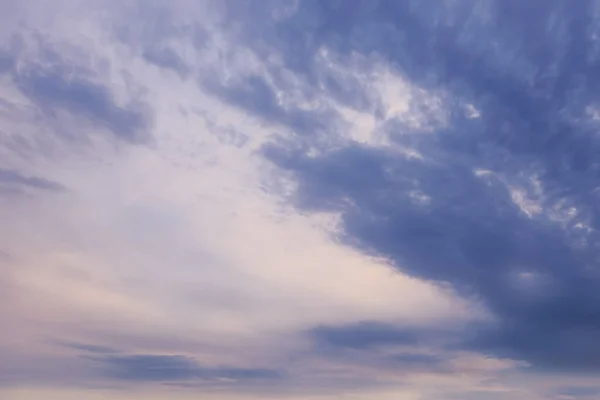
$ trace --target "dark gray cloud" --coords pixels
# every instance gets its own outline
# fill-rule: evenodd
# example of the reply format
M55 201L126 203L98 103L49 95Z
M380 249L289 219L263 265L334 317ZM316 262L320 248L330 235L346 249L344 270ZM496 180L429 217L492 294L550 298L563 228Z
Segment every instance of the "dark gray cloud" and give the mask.
M447 102L449 125L438 128L434 135L418 135L401 126L390 126L390 136L397 144L417 150L425 159L407 159L390 150L337 141L335 147L322 146L319 155L308 154L306 146L293 142L268 145L263 155L293 176L299 185L293 200L298 208L311 211L330 210L340 212L342 219L341 241L362 251L391 259L403 273L451 286L463 295L484 303L495 316L497 322L465 331L461 347L529 361L537 369L600 370L600 344L595 340L600 332L600 272L598 179L600 175L600 139L597 122L590 118L589 109L597 107L600 82L600 48L597 44L599 6L593 1L528 1L504 0L449 2L425 1L382 1L323 2L306 0L290 18L276 21L244 7L245 1L232 1L231 18L244 18L246 43L259 53L279 50L287 67L303 76L307 85L319 83L319 69L315 62L318 49L325 45L339 54L377 54L420 87L450 92ZM271 86L255 76L234 87L213 89L221 98L267 119L300 126L305 133L319 130L310 122L297 123L300 110L280 110ZM318 339L353 343L388 340L386 329L366 335L360 326L342 335L326 331ZM541 214L529 217L515 201L510 186L519 186L526 196L534 198ZM327 90L334 96L350 96L361 87L339 80ZM467 119L461 106L470 102L480 113L480 118ZM429 201L416 202L413 193L424 193ZM494 172L486 176L477 175L476 170Z
M148 381L159 382L178 381L228 379L247 381L258 380L272 380L281 378L281 372L276 370L255 368L218 367L214 368L201 366L194 359L179 355L122 355L115 355L93 356L91 358L103 364L106 368L106 372L110 377L122 380L135 381Z
M114 348L94 344L64 341L56 341L55 344L61 347L71 349L80 353L82 358L94 361L102 366L105 374L111 378L129 381L171 382L188 381L191 385L196 381L211 381L221 379L229 379L239 381L260 381L265 380L270 381L279 380L284 376L283 371L263 368L244 368L225 366L210 367L202 365L196 360L190 357L176 354L129 354Z
M362 323L335 327L323 326L312 329L308 334L320 347L327 348L338 348L364 350L379 346L392 345L415 345L419 343L420 337L417 331L409 329L405 329L383 324L367 322Z
M198 368L195 362L187 357L171 355L136 355L126 356L118 355L99 358L99 361L105 364L108 368L107 373L112 377L125 380L160 381L185 380L194 379L198 377Z
M54 192L59 192L67 190L62 184L43 178L34 176L27 176L17 171L10 169L6 169L0 168L0 194L6 191L11 192L19 192L23 189L30 189Z
M393 370L401 376L406 376L411 373L422 371L430 373L456 373L455 368L449 363L456 354L452 351L456 349L457 337L456 332L447 332L442 329L426 329L414 327L405 327L373 322L360 322L362 323L334 326L321 326L311 329L308 333L308 337L312 340L315 352L344 364L355 365L369 365L389 371Z

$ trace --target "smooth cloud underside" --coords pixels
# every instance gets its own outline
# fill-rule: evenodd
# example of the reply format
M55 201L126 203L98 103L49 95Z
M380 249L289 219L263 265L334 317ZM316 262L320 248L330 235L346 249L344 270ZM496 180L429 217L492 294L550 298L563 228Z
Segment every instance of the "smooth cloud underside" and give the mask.
M600 305L598 176L599 172L600 3L593 1L532 0L440 1L268 1L261 7L247 0L108 5L101 1L81 1L58 12L45 6L13 6L14 21L1 30L0 61L0 219L0 288L15 307L0 306L9 339L0 349L0 391L6 386L17 400L39 386L84 393L96 384L126 388L169 387L185 398L199 393L293 398L508 399L592 399L599 394L595 379L600 371ZM48 367L56 363L72 375L65 378ZM65 21L71 21L82 33L73 37Z

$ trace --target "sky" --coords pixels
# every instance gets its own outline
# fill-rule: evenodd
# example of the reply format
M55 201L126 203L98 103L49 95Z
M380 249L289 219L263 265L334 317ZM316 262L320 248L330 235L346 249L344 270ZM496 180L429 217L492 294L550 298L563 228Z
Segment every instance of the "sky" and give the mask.
M265 400L591 400L600 398L600 48L600 0L24 0L0 0L0 400Z

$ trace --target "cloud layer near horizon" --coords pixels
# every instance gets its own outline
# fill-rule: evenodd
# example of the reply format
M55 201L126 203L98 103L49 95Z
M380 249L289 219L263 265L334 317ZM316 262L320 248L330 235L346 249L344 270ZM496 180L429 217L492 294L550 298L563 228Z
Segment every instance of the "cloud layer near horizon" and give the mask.
M5 2L0 22L0 311L0 395L11 399L68 398L281 399L592 399L598 396L600 310L597 235L598 108L598 26L600 5L592 1L361 1L337 2L270 0L257 5L249 0L121 2L82 0L52 2Z

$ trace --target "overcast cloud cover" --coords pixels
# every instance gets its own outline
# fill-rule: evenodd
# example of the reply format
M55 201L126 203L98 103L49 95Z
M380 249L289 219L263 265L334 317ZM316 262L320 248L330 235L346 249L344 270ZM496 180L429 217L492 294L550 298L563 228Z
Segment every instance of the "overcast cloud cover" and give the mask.
M600 1L590 0L136 0L0 0L0 399L12 400L244 399L380 400L589 400L600 398L600 94Z

